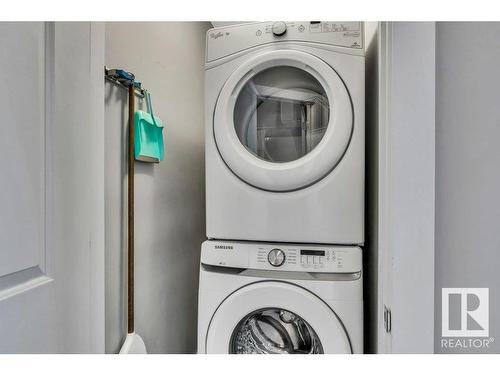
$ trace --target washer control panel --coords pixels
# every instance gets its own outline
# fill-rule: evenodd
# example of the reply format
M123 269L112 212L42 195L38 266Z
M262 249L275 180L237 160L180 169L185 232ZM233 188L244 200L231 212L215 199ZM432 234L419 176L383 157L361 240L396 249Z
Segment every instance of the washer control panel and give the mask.
M360 272L362 268L362 259L361 248L354 246L300 245L296 244L259 243L224 241L214 241L210 240L203 243L202 250L202 263L211 265L238 268L306 272L337 273L349 273Z
M273 248L270 250L266 247L259 247L256 255L257 263L262 264L267 260L271 266L275 267L292 268L295 270L328 272L337 271L352 267L353 260L351 259L353 255L351 250L340 247L332 248L319 248L282 246L284 248Z
M315 266L319 267L323 266L326 262L331 260L334 261L336 260L336 256L335 252L331 252L324 250L318 250L300 249L300 262L302 266L306 268Z
M298 42L305 42L342 47L360 51L356 54L362 54L364 46L364 22L311 21L278 21L276 22L263 22L247 23L210 29L207 33L206 61L209 62L254 47L275 42L293 41Z

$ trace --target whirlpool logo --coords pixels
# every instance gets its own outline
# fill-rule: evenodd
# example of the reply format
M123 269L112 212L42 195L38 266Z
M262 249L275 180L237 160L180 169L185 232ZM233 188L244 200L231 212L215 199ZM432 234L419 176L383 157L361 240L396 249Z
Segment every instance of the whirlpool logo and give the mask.
M495 340L489 336L489 288L442 288L442 333L441 346L445 348L474 348L476 349L489 347L489 344Z
M210 38L215 39L217 39L224 36L225 35L221 32L214 33L216 32L210 34Z

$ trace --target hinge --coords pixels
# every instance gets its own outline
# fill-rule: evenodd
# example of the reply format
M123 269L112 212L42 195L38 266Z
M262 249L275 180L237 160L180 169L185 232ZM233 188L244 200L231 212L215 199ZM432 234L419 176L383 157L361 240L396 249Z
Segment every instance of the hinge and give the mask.
M391 311L388 307L384 305L384 328L386 332L387 333L391 333L392 325L392 315Z

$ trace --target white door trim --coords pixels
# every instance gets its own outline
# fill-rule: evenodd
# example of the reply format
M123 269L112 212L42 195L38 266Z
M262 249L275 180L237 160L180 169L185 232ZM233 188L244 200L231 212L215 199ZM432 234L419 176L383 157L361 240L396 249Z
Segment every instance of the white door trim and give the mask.
M379 274L378 301L378 352L409 353L434 353L434 275L435 169L435 22L384 22L379 25L379 134L378 217L379 227L378 240ZM386 334L383 323L384 305L391 310L391 332Z

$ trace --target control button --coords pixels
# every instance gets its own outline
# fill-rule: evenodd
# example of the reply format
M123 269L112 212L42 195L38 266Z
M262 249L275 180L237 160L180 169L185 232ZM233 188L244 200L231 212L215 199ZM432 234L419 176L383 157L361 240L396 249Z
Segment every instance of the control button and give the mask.
M307 258L308 262L306 262L310 265L313 264L313 258L312 256L308 256Z
M285 259L285 253L280 249L272 249L268 254L268 260L271 265L275 267L279 267L280 266L284 263Z
M262 35L262 31L260 29L256 31L256 36L261 36Z
M300 32L304 32L305 28L304 25L300 25L298 28L299 33Z
M285 34L287 30L287 26L285 22L279 21L280 22L275 22L272 26L272 31L275 36L281 36Z
M315 265L319 264L319 256L314 256L313 258L313 262Z
M303 255L301 255L301 264L307 264L307 257Z

